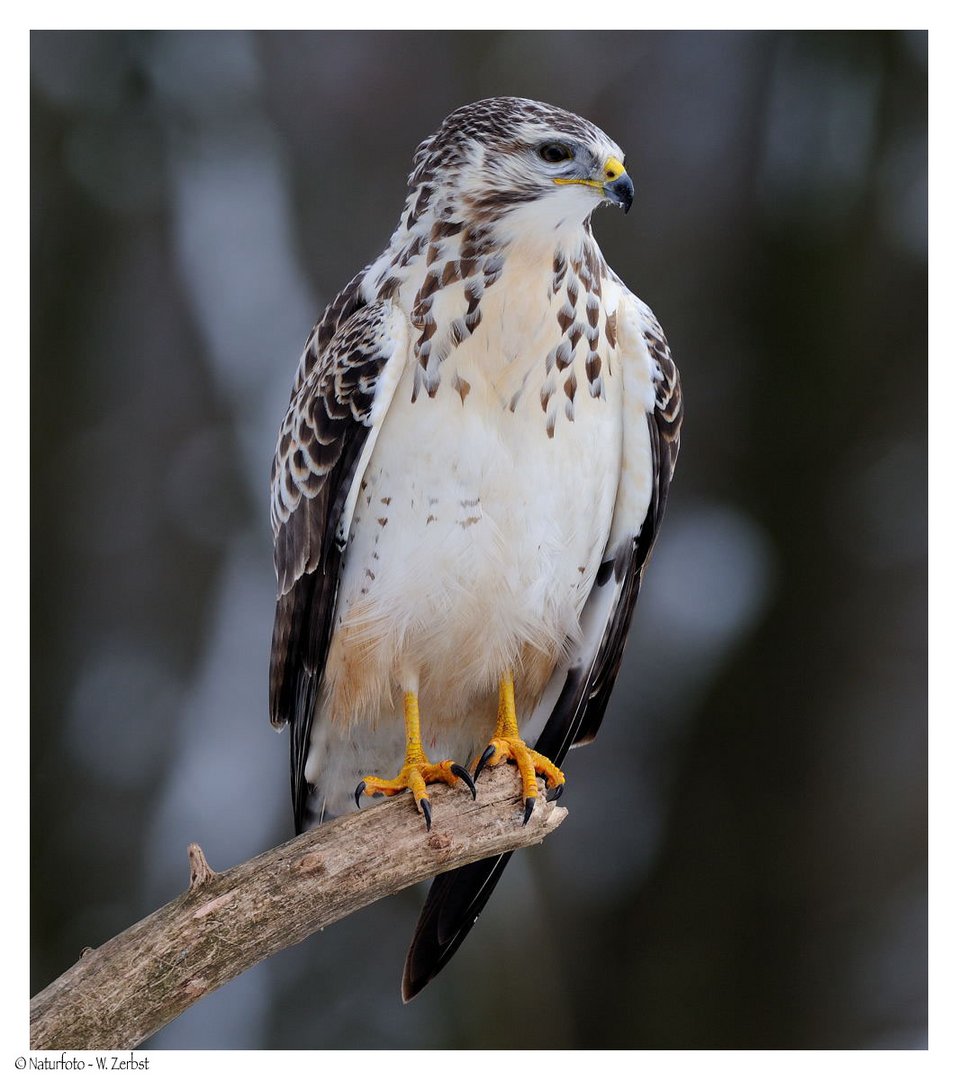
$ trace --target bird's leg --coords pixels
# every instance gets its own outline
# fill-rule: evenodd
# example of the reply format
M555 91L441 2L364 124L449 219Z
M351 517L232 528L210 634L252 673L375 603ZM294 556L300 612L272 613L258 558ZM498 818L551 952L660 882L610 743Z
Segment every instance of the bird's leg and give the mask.
M556 799L561 793L565 780L563 772L543 755L528 747L520 735L516 713L513 677L511 671L507 671L500 681L498 710L496 727L489 745L477 761L474 774L476 780L486 765L495 766L507 760L514 761L520 773L524 803L524 824L528 822L533 810L537 793L536 775L542 775L546 780L550 801Z
M418 695L413 691L406 691L404 695L404 717L406 737L406 748L404 765L396 777L388 780L373 776L366 776L357 787L355 794L357 806L361 795L393 795L408 789L412 793L417 806L425 820L427 831L431 826L431 806L426 794L426 784L442 781L451 786L460 778L476 797L476 791L474 783L467 770L450 759L434 764L428 761L422 747Z

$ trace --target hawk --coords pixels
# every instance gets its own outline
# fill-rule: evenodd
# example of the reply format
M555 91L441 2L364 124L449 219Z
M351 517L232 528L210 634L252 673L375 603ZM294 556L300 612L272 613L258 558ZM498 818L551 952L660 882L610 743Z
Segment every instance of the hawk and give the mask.
M386 249L334 298L306 341L273 461L271 507L278 592L270 665L270 721L290 728L292 798L297 831L345 810L362 796L410 791L429 829L428 783L464 784L475 794L473 772L512 760L520 774L524 819L529 820L541 775L551 799L566 781L560 767L569 748L592 741L608 703L645 565L660 525L679 446L682 404L678 374L659 322L607 265L591 232L591 213L604 202L629 210L634 192L621 149L595 125L558 107L502 96L458 108L416 150L404 211ZM441 875L430 890L406 963L402 994L407 1001L445 965L471 927L509 860L507 854Z

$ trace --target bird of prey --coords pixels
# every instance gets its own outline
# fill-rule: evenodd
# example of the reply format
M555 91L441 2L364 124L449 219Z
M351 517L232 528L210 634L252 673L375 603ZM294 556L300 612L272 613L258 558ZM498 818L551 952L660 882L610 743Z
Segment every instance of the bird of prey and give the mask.
M609 699L642 576L661 520L679 446L682 404L678 374L658 320L607 265L591 231L591 214L605 202L629 211L634 192L621 149L595 125L559 107L501 96L458 108L416 150L405 207L386 249L334 298L306 341L273 461L271 509L278 591L270 666L271 723L291 728L291 785L297 831L346 810L354 798L407 791L430 828L429 783L474 785L471 773L512 760L519 773L523 814L528 821L542 775L550 798L562 790L565 752L594 738ZM407 1001L445 965L475 921L509 859L501 855L440 876L432 885L407 960L402 994Z

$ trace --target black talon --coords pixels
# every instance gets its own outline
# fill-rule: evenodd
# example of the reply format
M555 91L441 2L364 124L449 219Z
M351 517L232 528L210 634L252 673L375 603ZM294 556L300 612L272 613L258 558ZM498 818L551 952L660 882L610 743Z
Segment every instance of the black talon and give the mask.
M528 797L525 801L525 807L523 821L523 827L527 824L530 819L534 809L536 800L535 797Z
M455 763L451 766L450 770L453 775L459 778L464 782L471 792L474 800L476 799L477 795L475 784L473 779L465 768Z
M495 747L490 744L483 753L478 762L473 776L473 780L477 780L484 767L495 753Z
M553 802L558 800L562 794L564 789L564 784L558 784L555 788L547 790L546 795L546 802Z
M365 779L358 784L354 795L357 807L360 808L360 798L364 792L366 787Z
M423 797L419 804L422 814L425 820L427 831L431 830L431 806L429 800Z

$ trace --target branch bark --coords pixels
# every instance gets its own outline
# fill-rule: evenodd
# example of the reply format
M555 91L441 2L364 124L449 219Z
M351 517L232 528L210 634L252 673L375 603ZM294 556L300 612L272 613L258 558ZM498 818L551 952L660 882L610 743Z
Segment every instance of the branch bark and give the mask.
M198 844L189 847L190 885L187 892L96 949L85 950L79 961L31 1001L31 1048L36 1049L126 1049L136 1047L195 1002L265 958L373 902L441 872L490 856L542 841L566 817L566 809L540 798L525 828L513 769L487 770L480 779L475 803L462 788L430 790L433 815L432 832L426 832L421 816L413 812L409 796L386 800L362 813L346 816L294 839L220 874L211 870Z

